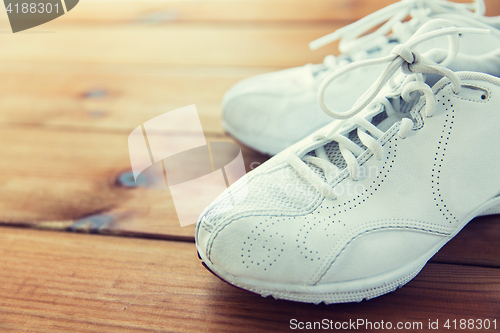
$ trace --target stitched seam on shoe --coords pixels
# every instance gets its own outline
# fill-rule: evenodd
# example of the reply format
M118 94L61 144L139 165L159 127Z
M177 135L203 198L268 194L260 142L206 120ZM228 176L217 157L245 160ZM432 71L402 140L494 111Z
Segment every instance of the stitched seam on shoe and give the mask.
M265 214L267 215L252 213L254 214L248 214L238 216L234 216L234 218L230 220L228 219L226 223L217 225L215 232L211 233L211 236L207 245L207 255L210 260L212 246L214 241L217 236L226 226L239 220L248 217L257 217L266 216L287 217L291 217L304 216L310 213L316 209L320 205L324 198L319 195L313 202L307 211L301 211L296 214L290 215L292 214L285 214L277 215Z
M323 264L319 266L319 267L313 276L312 280L311 280L313 284L320 279L323 274L325 274L328 268L323 267L327 264L329 268L333 262L332 260L336 259L331 257L333 257L337 247L334 247L330 252ZM396 133L395 129L393 134L392 132L392 135L384 145L389 142L393 139ZM368 196L367 198L364 200L367 200ZM328 263L331 262L331 264ZM356 230L358 229L353 229ZM318 276L319 273L319 278ZM314 278L317 277L316 279Z
M273 172L275 172L287 167L286 161L282 161L282 162L270 167L265 171L258 174L254 176L248 177L246 181L248 183L252 180L253 180ZM223 199L221 194L210 206L214 207ZM228 215L224 218L229 219L230 219L235 217L243 213L239 213L232 215ZM280 209L275 211L279 212L287 212L286 210ZM243 185L238 184L238 188L234 189L236 190L238 189ZM210 208L207 212L207 214L210 210ZM308 207L305 208L308 209ZM228 191L230 190L225 190Z
M440 177L442 166L446 158L446 152L448 143L451 136L455 115L454 117L455 107L450 100L450 106L446 105L446 102L443 102L443 107L445 107L446 114L443 123L443 128L441 132L441 137L437 147L435 161L431 170L431 187L433 198L436 203L435 205L436 209L439 209L439 213L450 223L457 222L457 218L449 209L441 194ZM446 99L446 96L443 92L442 98ZM439 98L437 102L440 102Z
M414 125L413 130L419 130L424 127L424 123L423 118L421 111L425 105L425 100L423 100L419 102L414 106L414 110L410 111L410 113L414 119L417 123Z
M342 254L349 244L351 244L354 240L363 235L373 231L388 229L407 229L442 235L446 236L450 235L454 228L445 227L435 224L419 221L413 221L408 219L396 220L387 219L383 220L380 220L362 225L345 235L337 244L343 244L341 245L336 245L328 257L313 276L309 283L312 285L317 285L323 277L332 266L340 255ZM405 225L398 226L397 224L403 224L404 222ZM385 222L387 223L378 224L381 222Z
M410 113L414 118L417 122L416 126L414 126L414 130L418 130L424 127L425 123L423 120L424 118L422 114L422 110L426 104L425 100L426 99L422 97L420 102L417 103L414 107L414 111L410 111ZM444 84L441 88L434 93L434 96L436 96L444 89L451 86L451 82L447 82L449 83Z
M215 239L220 232L228 225L236 221L247 217L264 216L263 214L259 214L254 211L253 210L252 214L248 214L240 215L237 214L229 217L226 217L227 221L226 223L216 225L215 232L211 233L210 239L207 243L207 248L206 248L208 260L211 256L211 250ZM280 214L279 217L297 217L304 216L308 214L317 209L318 206L326 199L318 194L318 196L313 202L306 210L297 212L296 214ZM396 134L399 129L399 126L394 126L391 131L384 134L383 138L382 145L384 145L389 142ZM347 167L331 183L335 186L348 177ZM361 156L360 165L362 165L368 161L374 154L367 150ZM276 213L276 211L270 211L265 211L266 215L274 216L270 214Z
M213 226L207 228L207 226L205 222L201 222L200 224L203 229L208 232L211 233L212 229L213 231Z
M344 202L344 206L340 205L340 204L336 207L331 207L332 210L340 209L338 213L334 213L334 217L337 214L341 214L342 210L347 211L347 208L352 209L352 205L356 207L363 204L367 200L377 191L379 186L385 181L381 176L382 172L381 170L376 178L381 180L377 184L374 180L373 184L372 184L356 197L354 197L346 202ZM391 141L397 133L399 126L392 129L386 136L390 138L382 146L389 144L395 145L393 149L388 151L388 156L396 152L397 143ZM391 168L389 167L382 166L382 170L386 170L387 171L382 171L386 174L390 173ZM361 161L363 166L373 154L370 154L366 159ZM342 180L348 176L348 172L346 175ZM370 191L374 191L371 194ZM386 164L387 162L383 163ZM394 139L397 140L397 138ZM386 158L389 159L389 157Z
M270 214L278 214L275 216L291 216L289 217L307 215L318 207L324 199L318 192L316 197L309 206L304 209L300 210L293 214L290 213L290 211L281 210L267 210L253 211L249 214L251 212L246 212L226 216L225 218L227 222L223 224L218 224L214 226L215 232L211 232L211 235L207 243L206 251L208 259L210 259L213 242L218 234L230 223L246 217L255 216L263 216L267 215L274 216ZM256 175L253 179L260 176L268 173L277 171L284 168L288 167L287 161L283 161L271 167L263 173Z
M466 83L468 84L463 84L463 86L469 86L476 87L476 88L488 91L488 99L479 101L480 100L474 100L467 98L462 97L456 94L451 94L451 97L462 100L471 102L476 103L486 104L490 99L491 97L491 93L490 89L477 85L478 84Z

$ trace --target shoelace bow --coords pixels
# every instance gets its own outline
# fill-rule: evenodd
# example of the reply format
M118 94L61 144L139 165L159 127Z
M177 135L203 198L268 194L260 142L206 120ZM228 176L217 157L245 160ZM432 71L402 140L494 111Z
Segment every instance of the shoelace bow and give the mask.
M314 140L324 140L322 145L315 149L315 156L306 155L300 159L295 153L288 154L287 159L290 165L307 181L312 185L324 196L331 199L336 198L333 187L328 184L342 171L329 160L324 145L335 140L347 165L347 169L352 180L358 180L360 168L356 155L360 155L366 151L341 133L345 127L350 128L357 125L357 134L360 141L377 159L381 159L383 154L383 146L378 140L384 133L360 114L364 110L368 110L377 105L394 110L389 100L384 97L377 97L381 90L400 68L407 75L398 89L401 98L405 101L411 103L425 95L425 116L429 117L433 115L436 103L435 97L431 87L424 82L424 74L438 74L449 79L455 93L459 93L461 89L461 81L457 74L446 67L458 54L459 46L459 34L489 34L489 30L474 28L460 28L443 19L436 19L426 23L404 44L400 44L394 48L390 55L381 58L356 62L341 68L327 77L322 83L318 92L318 102L323 111L334 118L345 120L337 122L325 133L316 134ZM367 91L363 94L348 112L339 112L331 109L325 102L325 92L328 86L339 77L350 71L364 67L383 64L389 63L386 69ZM449 43L447 57L439 63L415 51L415 47L427 40L447 36ZM414 122L408 118L402 118L397 135L404 139L413 128ZM325 176L326 182L321 178L304 162L308 162L322 169ZM390 97L395 97L393 90Z
M314 41L309 44L312 51L340 39L339 49L342 54L352 54L346 59L337 57L333 55L326 56L323 63L325 67L334 70L351 62L366 59L368 55L367 50L387 44L389 40L386 35L392 31L392 37L402 42L408 40L418 26L431 20L430 14L438 14L445 18L453 18L479 27L488 28L487 24L477 21L483 19L486 10L484 0L475 0L470 3L457 3L444 0L403 0L386 7L332 33ZM384 24L374 32L361 37L359 37L381 24ZM413 17L413 21L402 23L408 16Z

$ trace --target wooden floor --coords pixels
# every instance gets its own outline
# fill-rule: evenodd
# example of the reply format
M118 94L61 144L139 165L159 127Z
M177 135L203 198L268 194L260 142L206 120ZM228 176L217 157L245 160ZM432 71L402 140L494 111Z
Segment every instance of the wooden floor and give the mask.
M311 53L307 46L309 42L391 3L395 0L298 0L90 1L81 1L70 13L52 22L18 34L10 33L5 12L0 21L0 242L0 332L177 332L188 331L225 332L290 331L290 320L307 321L331 320L335 322L363 319L374 322L422 322L425 332L429 321L439 320L440 328L449 319L496 319L500 325L500 216L477 218L437 254L416 278L403 288L368 302L339 305L310 305L264 298L223 283L203 268L196 254L193 236L194 226L180 228L169 192L142 189L130 185L130 163L126 138L134 128L153 117L186 105L196 104L208 141L228 140L220 124L220 101L225 91L238 80L257 74L322 60L327 54L336 53L336 44ZM247 168L268 158L242 147ZM489 0L489 15L500 15L500 2Z

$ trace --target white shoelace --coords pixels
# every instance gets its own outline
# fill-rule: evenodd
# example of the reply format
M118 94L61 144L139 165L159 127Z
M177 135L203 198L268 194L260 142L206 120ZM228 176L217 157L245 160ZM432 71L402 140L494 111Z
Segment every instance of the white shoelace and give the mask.
M307 181L312 185L324 196L330 199L336 198L333 187L329 184L340 172L339 168L332 163L328 157L324 147L328 142L337 141L340 152L346 163L349 174L352 180L358 180L360 166L356 156L360 156L365 150L342 134L344 128L356 126L359 140L377 159L381 159L383 155L383 145L377 140L386 134L360 114L364 110L368 110L377 106L385 108L387 113L396 112L388 99L384 97L376 97L400 68L407 76L398 89L389 93L392 99L397 93L406 102L411 103L425 95L425 116L429 117L433 115L436 102L432 88L424 82L424 74L438 74L448 78L451 82L454 92L458 94L461 89L461 81L457 74L446 67L458 54L459 46L459 34L489 34L489 30L474 28L460 28L443 19L435 19L424 24L406 43L396 46L390 55L379 59L366 60L350 64L329 75L322 83L318 92L318 101L324 112L335 118L345 120L334 123L333 127L325 132L316 134L314 139L324 141L321 146L315 149L315 156L306 155L301 159L294 153L288 155L287 159L290 165ZM328 86L339 77L350 71L364 67L383 64L389 63L386 69L367 91L360 97L350 111L340 112L331 109L325 102L325 92ZM415 51L415 47L427 40L447 36L449 41L447 57L439 63ZM408 118L402 118L397 135L404 139L413 128L414 122ZM313 171L305 162L313 164L324 171L326 182Z
M339 50L344 56L337 57L331 54L325 57L323 64L327 69L335 70L352 62L370 58L368 50L373 49L382 50L392 39L402 43L406 42L418 28L418 27L432 19L431 14L435 17L437 15L443 18L453 18L468 23L475 22L476 26L481 24L483 28L487 28L486 24L478 21L484 18L485 10L484 0L475 0L470 3L457 3L444 0L403 0L386 7L332 33L314 41L309 44L312 51L332 42L340 39ZM384 24L373 33L361 36L381 24ZM407 22L402 23L409 15L412 19ZM315 68L313 64L311 68L313 72ZM385 36L392 31L391 36Z

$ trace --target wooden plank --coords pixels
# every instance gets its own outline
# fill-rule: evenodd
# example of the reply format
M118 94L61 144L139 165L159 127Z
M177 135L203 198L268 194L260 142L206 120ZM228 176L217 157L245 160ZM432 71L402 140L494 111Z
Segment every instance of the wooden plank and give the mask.
M298 66L310 62L321 62L324 57L331 53L337 53L336 44L311 53L307 46L310 41L329 33L345 25L346 21L321 21L317 24L264 24L246 25L238 24L220 25L198 21L188 24L180 22L163 25L138 24L134 22L119 24L89 25L75 24L65 25L63 29L58 22L63 22L73 14L70 14L31 30L13 35L9 34L0 34L0 41L4 46L0 57L1 61L33 61L56 62L101 63L128 63L139 64L147 63L190 66L194 65L231 66L254 66L287 67ZM318 12L339 12L341 16L345 16L339 8L346 8L351 12L360 12L359 8L369 8L368 12L374 10L373 6L359 6L344 0L340 2L323 1L333 8L327 11L321 6L308 5L287 6L302 11L301 6L319 8ZM88 5L122 7L113 2L87 2L75 8L75 12ZM239 3L239 1L194 1L194 7L211 3L222 7L224 2ZM100 11L95 6L92 10L82 12L82 17L92 17L91 12L116 13L110 9ZM267 3L263 0L261 4L247 5L254 6L253 12L262 14ZM0 29L8 30L8 22L5 16L0 25ZM174 1L168 3L174 3L189 7L192 2ZM214 9L213 12L221 13L224 17L232 17L224 12ZM493 7L496 14L500 14L500 4ZM136 2L130 2L130 8L136 8ZM163 5L163 2L155 2L154 6ZM251 13L242 9L237 5L240 12ZM199 16L204 17L204 9ZM304 3L297 0L295 4ZM383 4L376 3L381 8ZM362 12L361 17L366 13Z
M304 22L311 23L327 21L334 21L347 23L357 20L386 6L396 2L396 0L381 0L377 1L365 0L311 0L307 1L297 0L229 0L151 1L122 0L119 5L113 1L90 1L80 2L77 7L68 14L50 23L50 27L58 27L62 25L79 24L105 24L126 23L149 24L166 24L178 22L186 23L197 22L208 22L242 24L250 24L297 22ZM485 0L489 16L500 14L500 4L495 0ZM470 0L464 0L456 2L470 2Z
M176 23L165 25L140 25L131 23L118 25L70 25L57 29L49 23L40 27L44 29L38 33L17 33L15 40L11 34L0 34L0 41L4 46L0 57L0 61L20 61L29 62L33 61L65 63L94 63L113 64L117 63L142 64L156 64L186 66L253 66L280 67L284 68L303 65L310 62L315 63L321 62L326 55L338 53L336 43L313 52L308 49L308 43L345 25L343 22L332 21L315 24L298 24L220 25L208 23L194 23L190 24Z
M342 25L335 23L325 23L314 25L298 25L294 24L249 26L243 25L222 25L195 23L186 25L181 23L162 26L140 25L132 24L95 26L75 25L65 27L56 31L43 24L44 30L37 33L28 31L15 34L0 34L0 43L4 45L0 57L0 62L11 61L53 63L112 64L153 64L183 66L233 66L256 67L279 67L284 68L303 65L310 62L321 62L325 56L337 50L334 45L312 52L307 48L310 41L332 32Z
M102 1L86 1L79 4L76 10L65 16L58 24L80 23L115 22L136 22L149 23L202 21L207 22L229 22L233 23L252 22L311 22L335 20L340 21L354 21L392 3L397 0L384 0L375 2L367 0L342 0L338 1L316 0L307 1L295 0L256 0L202 1L196 0L194 1L121 1L119 6L112 2Z
M500 267L500 247L497 245L500 238L500 215L492 215L490 216L478 217L473 220L451 241L432 259L432 261L442 263L450 263L472 265L477 265L493 267Z
M7 144L0 146L0 221L7 224L28 225L44 228L64 229L69 228L76 231L141 235L149 237L178 238L193 239L193 227L180 227L169 190L150 190L129 186L132 180L126 182L120 181L121 177L130 178L130 162L128 150L128 132L89 132L72 129L50 130L46 128L9 126L3 125L0 131L0 139ZM248 171L252 162L262 162L265 157L243 148L243 155ZM208 136L207 141L212 142L228 141L226 137Z
M429 263L413 281L393 293L360 303L333 305L315 305L281 301L262 297L236 288L220 281L201 266L192 243L159 241L0 228L0 331L5 332L75 332L140 332L165 331L186 332L190 331L223 332L274 332L290 330L290 320L307 321L320 321L326 318L335 322L362 319L372 322L421 322L426 330L429 322L439 320L441 332L446 319L496 319L500 317L500 269Z
M21 225L39 228L134 236L153 238L183 239L193 241L193 226L180 228L170 191L166 190L151 190L135 187L130 177L130 162L128 152L128 132L96 132L70 129L9 126L0 129L0 141L7 143L0 147L0 224ZM500 215L475 219L432 260L439 262L454 263L500 267L500 249L496 246L500 232ZM243 155L248 171L267 158L243 147ZM209 141L228 141L226 137L208 136Z
M223 134L223 130L220 124L221 112L220 104L223 96L230 86L243 78L263 73L270 70L259 68L177 68L158 66L111 65L107 66L91 65L24 63L13 62L8 64L0 64L0 74L4 79L0 84L2 95L0 102L0 122L36 125L43 125L114 130L129 132L144 122L166 112L191 104L196 104L202 125L206 133Z

